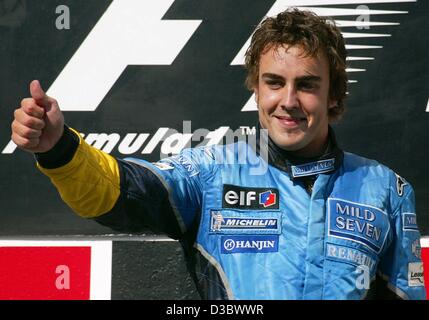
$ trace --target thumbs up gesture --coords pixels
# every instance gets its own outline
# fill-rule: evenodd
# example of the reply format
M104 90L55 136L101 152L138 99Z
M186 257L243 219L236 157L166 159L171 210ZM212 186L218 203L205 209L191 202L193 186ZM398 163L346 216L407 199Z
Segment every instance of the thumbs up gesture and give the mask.
M39 153L46 152L53 148L63 134L64 122L64 118L56 100L46 95L37 79L30 83L30 91L31 97L22 100L20 108L16 109L14 113L14 120L11 125L12 131L12 140L19 148L32 153Z

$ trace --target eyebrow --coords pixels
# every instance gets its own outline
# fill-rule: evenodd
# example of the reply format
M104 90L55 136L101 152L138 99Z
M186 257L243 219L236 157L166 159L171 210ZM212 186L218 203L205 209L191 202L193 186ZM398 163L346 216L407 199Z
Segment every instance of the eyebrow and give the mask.
M322 80L321 77L313 75L304 75L306 76L299 77L295 80L300 81L310 81L319 82ZM262 73L262 78L267 78L280 80L284 80L284 77L281 76L273 73L264 73L263 75Z

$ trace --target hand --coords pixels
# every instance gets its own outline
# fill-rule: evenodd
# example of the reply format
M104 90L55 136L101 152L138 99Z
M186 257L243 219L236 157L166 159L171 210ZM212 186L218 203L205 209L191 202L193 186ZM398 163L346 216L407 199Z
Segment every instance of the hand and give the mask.
M63 134L64 126L64 118L56 100L46 95L37 79L30 83L30 90L31 98L26 98L21 101L21 107L15 110L14 115L14 120L11 125L12 131L12 140L19 148L32 153L39 153L46 152L53 148Z

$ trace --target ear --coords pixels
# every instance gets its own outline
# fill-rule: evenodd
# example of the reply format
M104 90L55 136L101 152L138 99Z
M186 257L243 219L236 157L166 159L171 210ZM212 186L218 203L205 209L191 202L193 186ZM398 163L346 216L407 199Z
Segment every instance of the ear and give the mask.
M338 106L338 101L336 100L329 100L328 103L328 109L331 109Z
M258 106L259 94L259 89L257 85L254 85L253 89L255 97L255 101Z

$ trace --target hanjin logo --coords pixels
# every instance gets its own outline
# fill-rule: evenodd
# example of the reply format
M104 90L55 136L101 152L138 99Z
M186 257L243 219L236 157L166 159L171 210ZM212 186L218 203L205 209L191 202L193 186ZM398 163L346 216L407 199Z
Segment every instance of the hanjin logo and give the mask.
M278 243L279 237L276 235L265 235L263 236L225 236L221 237L221 251L223 254L240 253L261 253L278 252Z
M235 247L235 241L231 239L227 239L226 241L225 239L224 245L224 249L228 251L232 251Z
M224 185L223 192L223 208L235 208L255 210L279 209L279 194L278 189L272 188L269 189L265 188L249 188L231 185Z

